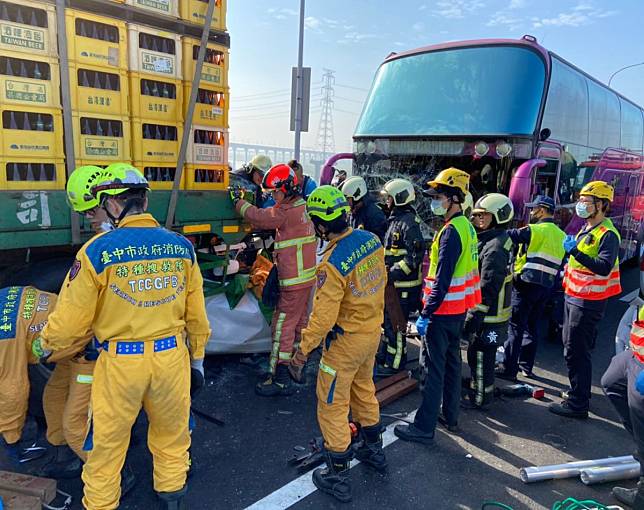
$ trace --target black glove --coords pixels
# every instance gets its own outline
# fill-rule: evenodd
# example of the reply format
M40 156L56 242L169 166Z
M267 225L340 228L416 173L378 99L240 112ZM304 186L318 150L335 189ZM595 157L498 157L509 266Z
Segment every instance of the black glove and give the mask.
M476 334L480 333L483 327L485 315L483 312L477 311L470 311L467 315L464 326L463 331L463 337L467 339Z

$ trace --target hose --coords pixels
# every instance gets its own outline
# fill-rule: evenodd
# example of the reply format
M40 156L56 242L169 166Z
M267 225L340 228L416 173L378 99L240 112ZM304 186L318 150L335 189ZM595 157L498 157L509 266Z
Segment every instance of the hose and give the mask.
M618 506L606 506L594 500L584 500L580 501L571 497L562 501L558 501L552 506L552 510L617 510L622 508ZM485 510L494 508L498 508L504 510L513 510L513 508L500 502L489 500L491 501L484 501L481 510Z

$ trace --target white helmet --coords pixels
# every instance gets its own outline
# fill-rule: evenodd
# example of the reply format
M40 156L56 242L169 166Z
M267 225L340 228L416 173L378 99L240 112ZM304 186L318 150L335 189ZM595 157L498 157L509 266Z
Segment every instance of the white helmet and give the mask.
M409 181L404 179L397 178L389 181L385 184L381 193L392 197L395 206L403 206L415 201L415 192L413 184Z
M478 200L475 205L472 213L491 213L499 226L508 223L513 219L514 213L512 201L505 195L498 193L489 193Z
M474 204L472 195L469 191L465 196L463 203L461 205L463 213L466 217L469 217L473 208Z
M358 201L366 196L368 191L367 186L365 181L362 177L358 176L352 176L347 179L342 183L340 188L343 193L347 199L351 197L354 201Z

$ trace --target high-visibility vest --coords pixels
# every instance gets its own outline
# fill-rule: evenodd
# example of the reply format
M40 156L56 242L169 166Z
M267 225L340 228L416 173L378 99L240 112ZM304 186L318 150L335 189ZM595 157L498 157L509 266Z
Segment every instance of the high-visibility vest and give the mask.
M634 355L640 362L644 363L644 305L639 310L637 320L633 322L631 330L630 341L630 347Z
M554 222L543 222L528 226L530 233L530 241L526 249L522 246L515 263L515 272L522 281L544 285L549 287L553 285L561 267L565 252L563 245L565 234Z
M621 293L619 260L618 256L609 276L601 276L592 272L571 256L566 267L563 284L565 292L569 296L587 300L603 300ZM585 234L577 233L576 239L582 241L577 243L577 249L582 253L594 258L598 256L601 239L609 232L613 232L621 239L611 220L607 219Z
M430 294L436 277L438 263L440 239L442 234L450 224L454 227L460 238L462 249L453 274L448 291L441 305L434 313L438 315L461 315L482 302L478 266L478 258L477 237L474 229L468 220L463 216L457 216L446 223L436 236L431 247L431 255L428 275L425 280L424 297L424 303Z

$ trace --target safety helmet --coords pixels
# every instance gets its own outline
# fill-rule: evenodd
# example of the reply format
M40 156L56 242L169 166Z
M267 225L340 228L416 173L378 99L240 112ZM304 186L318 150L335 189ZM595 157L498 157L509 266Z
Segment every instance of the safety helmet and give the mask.
M473 198L472 194L468 192L465 196L464 202L461 205L463 213L466 217L469 217L471 213L474 206Z
M142 190L146 191L150 189L149 183L140 170L127 163L113 163L106 168L103 180L97 183L93 186L91 191L100 204L108 195L115 196L130 190Z
M367 186L365 181L362 177L358 176L352 176L344 181L339 188L342 192L347 198L351 198L355 201L359 201L366 196L368 191Z
M93 186L105 179L106 174L104 169L100 167L92 165L77 167L69 177L66 187L66 195L69 206L76 212L81 213L93 209L99 205L98 200L92 195L91 190Z
M292 194L298 184L298 180L294 170L286 164L281 163L274 166L266 173L263 179L262 186L265 190L278 190L287 195Z
M256 154L251 160L248 164L249 170L250 174L254 168L264 174L273 166L270 157L264 154Z
M394 206L403 206L409 204L415 200L415 191L413 185L410 181L403 179L397 178L389 181L385 184L380 194L391 196L393 199Z
M495 218L496 224L501 225L508 223L514 218L514 211L512 201L505 195L498 193L489 193L480 198L476 203L472 211L472 214L481 213L490 213Z
M580 192L580 196L591 196L600 199L609 200L607 201L612 202L614 197L614 188L606 182L602 181L592 181L583 186Z
M345 214L349 213L350 209L345 196L338 188L330 185L323 185L318 187L309 195L306 205L306 209L312 220L320 220L329 222L341 217L343 213Z
M432 189L440 189L440 186L444 186L450 188L455 188L461 191L464 196L469 192L469 183L470 177L468 173L459 169L450 166L450 168L443 170L432 180L427 183Z

